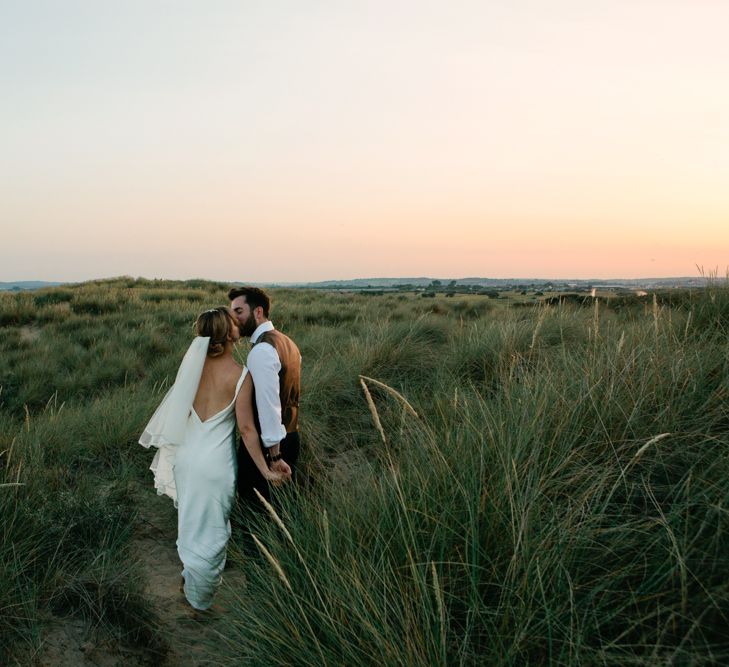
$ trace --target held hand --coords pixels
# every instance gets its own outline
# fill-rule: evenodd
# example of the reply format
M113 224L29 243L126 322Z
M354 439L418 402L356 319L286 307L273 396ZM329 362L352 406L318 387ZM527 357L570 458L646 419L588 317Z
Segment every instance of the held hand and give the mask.
M283 459L272 463L270 468L265 476L267 481L275 487L280 486L291 479L291 470L288 464Z
M289 477L287 477L281 473L276 471L269 470L265 477L268 483L274 487L278 487L284 484L288 481Z
M270 467L271 470L282 473L285 477L290 478L292 474L291 468L287 462L282 459L273 462Z

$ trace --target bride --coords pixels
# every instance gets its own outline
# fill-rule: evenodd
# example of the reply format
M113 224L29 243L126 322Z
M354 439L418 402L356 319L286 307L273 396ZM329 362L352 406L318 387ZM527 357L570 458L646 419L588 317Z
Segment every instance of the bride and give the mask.
M275 484L284 482L290 474L270 470L263 455L253 416L253 382L246 369L237 364L232 355L233 347L240 337L237 324L225 306L204 311L196 320L194 330L196 334L179 368L175 382L150 420L139 441L142 446L159 448L152 463L157 493L170 496L178 509L178 553L183 565L183 590L190 605L197 610L204 610L210 607L225 564L226 548L231 532L229 518L235 494L236 460L234 432L236 419L246 448L265 479Z

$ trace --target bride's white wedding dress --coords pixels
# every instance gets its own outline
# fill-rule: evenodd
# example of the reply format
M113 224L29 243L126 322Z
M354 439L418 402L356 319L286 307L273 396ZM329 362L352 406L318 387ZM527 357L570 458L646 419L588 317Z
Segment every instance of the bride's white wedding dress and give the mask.
M176 380L151 419L140 439L140 444L146 447L155 446L158 450L150 467L154 471L156 492L170 496L178 509L178 553L183 564L184 592L192 607L202 610L209 608L225 564L227 542L231 533L229 517L235 495L236 461L234 433L235 427L235 402L248 370L244 368L237 383L231 403L218 413L202 421L191 404L196 396L210 338L196 337L181 364Z
M235 401L246 374L244 369L237 384L232 403L203 422L192 407L186 426L185 439L177 449L174 473L178 507L178 554L183 564L184 592L191 605L197 609L206 609L211 605L215 590L220 581L226 558L226 546L231 534L229 518L235 494L236 470L236 455L234 434L235 422Z

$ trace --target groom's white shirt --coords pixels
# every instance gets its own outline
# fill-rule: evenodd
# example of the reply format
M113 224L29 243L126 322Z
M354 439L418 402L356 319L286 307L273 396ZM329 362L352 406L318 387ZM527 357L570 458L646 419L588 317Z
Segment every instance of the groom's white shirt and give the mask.
M274 330L273 322L267 321L258 326L255 330L250 339L254 346L249 353L247 360L247 366L254 382L256 403L261 430L261 439L264 446L269 448L280 443L286 437L286 430L281 421L281 411L279 377L278 373L281 369L281 363L275 348L267 343L255 344L259 337L266 332Z

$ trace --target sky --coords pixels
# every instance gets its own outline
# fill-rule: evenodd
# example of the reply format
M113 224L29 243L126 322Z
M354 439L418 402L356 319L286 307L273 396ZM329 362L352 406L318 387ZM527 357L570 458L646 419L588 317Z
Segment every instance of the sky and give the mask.
M0 0L0 281L43 280L76 281L121 275L268 282L383 277L629 278L698 275L700 269L725 273L729 262L729 6L725 0L449 0L285 1L95 0Z

